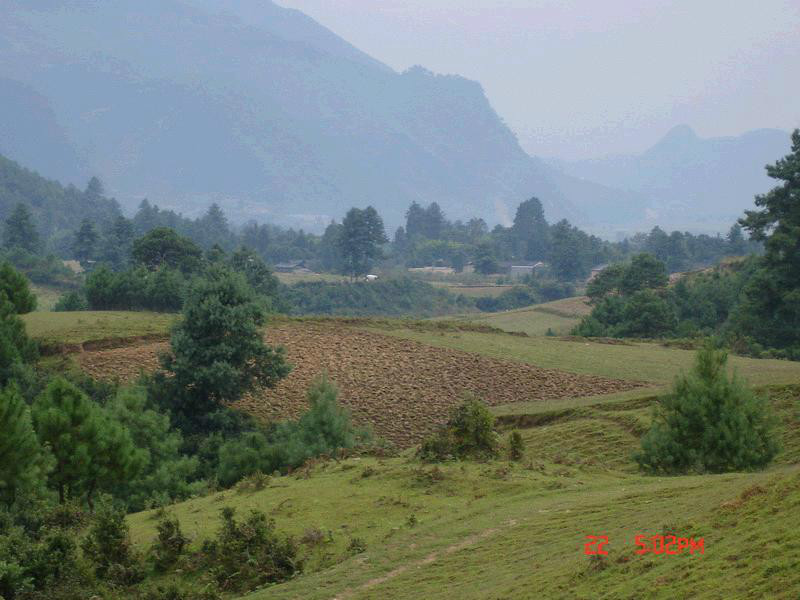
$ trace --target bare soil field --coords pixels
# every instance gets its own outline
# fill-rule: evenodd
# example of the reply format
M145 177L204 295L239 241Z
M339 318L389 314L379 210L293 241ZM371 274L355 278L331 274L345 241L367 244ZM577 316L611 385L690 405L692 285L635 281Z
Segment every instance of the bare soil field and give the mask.
M376 433L401 447L412 446L446 419L451 409L460 402L464 392L472 392L492 406L619 392L639 387L641 383L563 372L446 348L433 347L422 343L334 324L305 323L282 325L269 330L267 336L269 343L286 347L289 361L294 367L290 375L274 389L255 392L238 402L240 408L264 420L295 418L307 409L306 391L314 377L326 371L340 389L340 401L352 411L355 422L361 425L370 424ZM130 380L142 370L147 371L157 368L157 354L168 349L165 341L82 353L75 356L81 367L94 377Z

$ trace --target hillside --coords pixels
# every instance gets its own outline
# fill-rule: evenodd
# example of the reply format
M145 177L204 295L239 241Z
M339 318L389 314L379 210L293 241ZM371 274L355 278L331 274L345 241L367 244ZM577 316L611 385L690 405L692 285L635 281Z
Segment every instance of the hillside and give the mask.
M551 217L585 221L583 207L615 201L611 191L564 176L526 153L490 105L479 84L454 75L437 75L419 66L400 74L366 55L304 15L267 2L238 3L234 10L212 0L81 3L68 0L37 2L0 0L0 50L7 59L0 64L0 79L36 97L51 121L44 143L33 156L22 142L34 136L29 121L9 118L12 113L0 112L0 126L18 143L3 145L33 168L72 182L89 168L129 208L145 197L165 207L198 212L217 199L235 220L257 218L302 225L325 224L342 213L342 206L374 204L389 224L398 224L409 203L437 201L451 218L481 216L491 223L508 220L519 201L536 194ZM74 173L64 174L61 166L69 156L77 156Z
M617 156L573 162L559 161L554 163L565 173L581 179L624 190L646 200L639 210L645 209L647 221L669 228L719 230L724 229L747 209L752 207L754 195L767 192L775 183L767 177L764 166L785 155L789 147L789 134L775 129L754 130L735 137L701 138L690 127L683 125L674 128L653 146L641 154Z
M38 173L27 169L9 158L0 155L0 221L4 221L19 202L30 208L40 236L45 239L62 237L76 230L83 219L90 215L96 223L106 224L121 214L120 209L115 200L106 198L94 190L80 190L72 185L65 186L58 182L43 177Z

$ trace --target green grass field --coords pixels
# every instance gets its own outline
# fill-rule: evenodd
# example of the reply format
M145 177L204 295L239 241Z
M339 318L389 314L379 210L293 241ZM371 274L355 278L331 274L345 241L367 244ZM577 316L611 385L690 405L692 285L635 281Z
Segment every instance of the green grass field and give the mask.
M578 324L582 316L590 312L590 308L586 303L584 297L574 297L512 310L493 313L474 313L458 316L460 318L510 331L527 333L532 336L542 336L547 334L548 330L557 335L566 335ZM442 317L444 319L453 317Z
M31 337L46 345L79 344L92 341L145 336L165 335L177 315L159 313L119 311L83 311L79 312L34 312L21 316Z
M799 543L787 524L800 502L800 422L797 412L800 387L772 388L773 406L780 417L784 451L765 472L652 478L638 473L630 456L649 420L649 406L591 408L522 430L527 452L523 461L455 462L438 466L422 465L408 455L387 459L365 458L319 463L292 476L274 477L261 492L228 491L178 504L169 509L196 543L214 533L222 506L233 506L240 515L253 508L268 512L282 530L302 539L310 532L321 531L324 542L300 545L307 562L304 575L285 583L256 592L247 598L340 598L650 598L796 598L800 590ZM704 539L704 555L635 555L634 535L671 534ZM153 511L129 516L134 544L145 550L156 534ZM584 554L585 535L609 535L608 557L594 562ZM354 536L363 540L367 551L350 557L345 549Z
M665 347L654 343L634 342L608 343L578 339L571 340L549 337L520 337L494 333L482 333L466 331L452 332L438 332L396 329L386 333L415 340L435 346L452 348L508 360L515 360L553 369L661 384L671 383L674 377L692 365L694 351ZM754 385L800 382L800 363L778 360L753 359L735 356L730 356L730 367Z
M51 311L53 307L64 292L64 290L50 286L35 284L31 284L30 287L37 299L36 311Z

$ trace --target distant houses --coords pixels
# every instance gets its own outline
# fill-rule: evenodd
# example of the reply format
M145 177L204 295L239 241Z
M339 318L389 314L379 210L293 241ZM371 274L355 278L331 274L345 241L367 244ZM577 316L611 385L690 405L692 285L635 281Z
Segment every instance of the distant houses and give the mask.
M508 266L508 273L512 279L522 278L529 275L533 275L536 271L545 267L545 262L539 261L532 264L513 264Z
M607 264L602 264L592 268L589 276L586 281L587 284L592 281L603 271L610 265Z
M313 273L313 271L307 268L304 260L291 260L279 263L278 263L273 266L274 271L281 273Z

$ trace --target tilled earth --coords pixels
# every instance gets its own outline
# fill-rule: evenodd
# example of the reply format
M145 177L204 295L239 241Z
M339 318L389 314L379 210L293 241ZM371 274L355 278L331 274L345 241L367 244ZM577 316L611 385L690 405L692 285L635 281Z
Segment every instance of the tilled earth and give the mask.
M284 325L269 330L266 337L270 344L285 346L293 371L273 389L256 391L239 401L238 407L264 420L295 418L307 409L306 391L314 378L325 371L340 389L339 401L350 409L357 424L371 425L375 433L402 447L412 446L446 420L453 407L459 404L465 392L472 392L490 405L594 395L624 391L638 387L643 384L539 368L528 364L496 359L456 350L432 347L417 342L345 326L305 323ZM158 367L158 354L169 349L166 342L151 342L121 348L84 352L77 356L77 361L86 372L97 378L117 378L122 381L133 379L141 371L151 371Z

